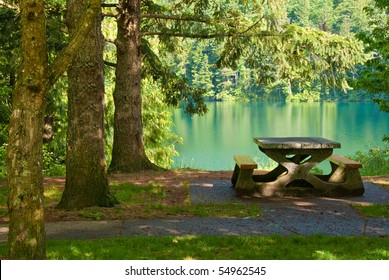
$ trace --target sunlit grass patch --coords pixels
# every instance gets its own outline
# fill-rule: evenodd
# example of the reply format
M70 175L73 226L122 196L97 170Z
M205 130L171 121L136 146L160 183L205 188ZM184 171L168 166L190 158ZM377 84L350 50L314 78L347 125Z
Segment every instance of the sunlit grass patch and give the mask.
M193 205L188 208L195 216L202 217L211 217L209 216L218 217L240 217L255 218L262 215L262 210L258 205L252 204L231 203L227 204L203 204Z
M63 190L63 188L57 185L49 185L44 188L44 200L45 206L55 205L58 204L61 198Z
M49 259L55 259L110 260L144 260L193 259L197 260L206 259L229 260L233 259L242 260L268 259L273 260L389 260L389 237L349 237L317 235L313 236L287 236L273 235L271 236L158 236L138 236L92 240L48 240L47 245L47 255ZM7 252L7 244L0 244L0 256L5 256Z
M157 185L150 184L147 186L139 186L128 183L117 185L111 185L111 190L114 196L122 203L140 203L151 199L155 199L162 198L166 197L166 194L161 186Z
M104 213L100 211L98 207L90 207L92 208L88 208L80 210L79 215L85 218L86 218L98 221L98 220L102 220L104 217Z
M363 215L363 216L373 218L371 217L382 218L388 218L389 216L389 205L387 204L379 204L367 205L353 204L352 206L357 209L357 211Z

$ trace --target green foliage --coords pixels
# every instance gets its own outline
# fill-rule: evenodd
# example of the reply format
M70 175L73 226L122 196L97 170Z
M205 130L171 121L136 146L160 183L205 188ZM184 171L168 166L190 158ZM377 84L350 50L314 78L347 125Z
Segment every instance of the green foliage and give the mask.
M361 37L367 45L369 51L381 48L372 62L381 61L380 66L367 64L367 68L381 69L383 60L379 57L386 54L387 24L382 20L383 11L388 8L386 1L376 0L374 4L381 9L378 14L371 8L367 15L361 9L372 0L294 0L280 1L231 1L185 0L179 1L157 0L142 1L142 35L144 112L145 140L147 155L158 165L168 168L172 163L172 157L177 154L173 146L183 140L170 131L172 122L169 110L163 103L185 107L187 114L207 112L204 99L221 100L239 100L279 98L303 101L315 101L319 99L343 100L347 98L354 100L366 100L366 94L360 91L342 95L338 87L328 86L333 83L346 87L343 78L354 63L360 61L359 48L354 41L311 28L326 29L334 33L349 34L359 31L366 31ZM5 151L8 134L8 125L11 108L12 91L15 84L19 41L19 17L16 12L0 6L0 44L0 151ZM45 145L44 171L46 175L63 175L66 144L66 88L66 77L55 85L49 96L46 116L51 119L54 138ZM50 62L62 50L68 39L64 22L65 0L46 1L48 43ZM111 95L114 78L113 67L105 67L106 96L105 129L107 157L112 146L113 104ZM104 36L114 42L115 26L114 17L106 17L104 21ZM116 51L113 44L107 42L105 50L105 60L112 62ZM385 71L364 72L365 85L377 75L388 76ZM383 110L389 110L388 102L378 97L377 101ZM0 160L0 176L5 176L5 160ZM106 9L107 14L116 12L115 8ZM383 84L371 82L375 87ZM321 86L320 80L329 85ZM371 18L372 24L368 23L367 17Z
M6 161L6 152L7 144L4 144L0 145L0 180L6 178L7 174Z
M344 36L351 35L362 30L369 28L368 17L363 11L364 7L370 4L373 0L291 0L287 0L287 5L288 15L292 23L300 26L317 28Z
M321 99L320 92L305 89L300 93L298 93L287 97L286 100L289 101L298 101L313 102L320 101Z
M225 3L225 7L229 7L230 12L213 13L213 9L219 9L211 5L205 5L210 11L203 11L202 16L211 15L216 18L211 23L208 19L201 22L203 26L197 28L198 36L192 36L195 32L185 24L197 25L196 20L180 23L180 28L189 32L181 32L183 37L203 39L212 38L213 40L199 42L186 39L183 44L178 44L174 36L175 25L164 33L169 39L187 50L184 54L177 54L177 46L169 63L175 71L188 80L189 84L204 89L203 95L210 99L225 100L233 99L244 100L255 98L266 98L265 91L279 96L280 83L291 84L290 90L286 87L281 96L290 100L316 101L326 98L325 93L331 93L331 99L344 99L339 89L348 90L346 76L356 63L363 61L362 48L355 40L334 35L320 30L338 32L339 28L338 16L346 17L347 9L351 4L353 9L348 12L350 19L359 28L351 28L347 34L369 27L361 11L367 0L360 0L354 5L348 0L340 1L324 0L320 1L300 0L288 0L286 6L280 1L261 3L254 1L253 7L244 6L234 6L231 2ZM219 36L202 36L201 28L210 34L210 27L217 31ZM235 20L233 24L220 17L228 15ZM222 28L213 22L217 21L227 26L228 30ZM307 23L303 23L301 17L304 13L307 17ZM297 26L285 24L290 18ZM338 8L344 12L335 13ZM323 87L317 88L320 81ZM266 88L258 85L267 84ZM310 27L302 28L298 26Z
M142 45L142 50L144 54L142 72L143 77L150 78L157 82L164 97L163 101L167 104L177 107L181 105L184 106L185 110L188 114L202 114L207 111L203 97L205 90L201 88L190 86L185 78L178 75L163 62L155 52L149 41L143 40ZM164 50L160 50L160 56L164 56L166 49Z
M351 70L356 63L363 61L362 50L360 45L355 41L318 30L303 28L292 25L288 25L274 38L266 40L266 44L261 44L262 37L252 37L248 42L244 42L248 39L232 41L228 49L240 46L242 46L240 52L247 57L255 57L261 58L263 49L272 65L278 65L272 71L277 73L276 77L281 77L282 79L312 81L316 78L315 73L320 73L320 78L323 84L330 85L337 85L345 89L348 87L345 81L347 71ZM257 71L261 71L262 64L258 64L256 59L247 61L251 67ZM221 58L220 63L230 63L229 53L223 52ZM257 48L258 45L263 48Z
M381 0L374 0L375 6L372 6L365 8L367 15L371 17L370 25L374 27L370 32L365 31L358 33L357 37L365 43L365 48L367 52L371 52L372 54L371 58L366 62L360 76L356 79L355 86L364 89L372 93L382 93L389 94L389 82L388 78L389 72L389 2ZM389 97L381 98L375 99L375 102L379 104L381 110L389 113ZM384 140L389 142L389 138L387 135Z
M11 108L12 91L16 81L16 71L18 63L18 44L20 39L19 24L19 18L15 12L15 11L6 9L0 6L0 23L1 21L0 30L0 146L7 142L8 134L8 126Z
M52 151L49 150L47 145L44 145L43 150L43 174L50 177L53 176L64 176L66 172L66 168L65 164L64 155L56 154Z
M389 149L388 145L383 147L374 147L370 148L367 152L358 151L355 155L350 156L352 159L362 163L364 167L360 171L361 175L367 176L378 175L382 175L389 174Z

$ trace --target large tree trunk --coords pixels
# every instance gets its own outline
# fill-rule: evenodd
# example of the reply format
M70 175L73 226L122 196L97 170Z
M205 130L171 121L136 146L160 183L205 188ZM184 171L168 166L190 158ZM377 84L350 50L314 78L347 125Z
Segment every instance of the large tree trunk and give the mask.
M9 255L10 259L42 259L46 257L45 242L46 237L44 223L42 161L43 156L42 149L42 135L47 94L52 85L57 81L75 57L77 51L84 41L91 27L89 23L96 16L96 12L100 9L100 0L90 0L84 11L82 22L74 37L63 51L55 60L51 68L47 63L46 34L44 4L43 0L20 0L21 42L21 62L17 77L13 98L7 155L8 183L9 188L8 205L10 222L8 235Z
M103 44L101 32L101 11L95 18L94 25L88 35L83 48L79 51L76 59L68 69L68 125L66 171L65 189L59 207L69 209L93 206L112 206L117 203L109 191L104 145L104 124L103 120L104 112L103 56ZM68 0L68 24L71 35L77 27L83 10L88 0Z
M48 90L46 82L47 70L46 34L45 25L44 1L32 0L20 1L21 15L21 62L14 94L9 136L8 157L8 177L9 195L8 202L10 223L8 239L9 247L9 258L14 259L45 259L45 234L43 200L42 155L42 132L45 107L45 98Z
M114 116L114 137L112 155L112 159L109 171L116 172L125 172L125 173L148 169L158 169L155 165L150 162L146 156L145 151L143 137L142 112L141 79L141 56L140 47L141 43L140 30L140 0L120 0L120 15L117 22L118 30L116 42L117 50L116 84L114 94L115 111Z

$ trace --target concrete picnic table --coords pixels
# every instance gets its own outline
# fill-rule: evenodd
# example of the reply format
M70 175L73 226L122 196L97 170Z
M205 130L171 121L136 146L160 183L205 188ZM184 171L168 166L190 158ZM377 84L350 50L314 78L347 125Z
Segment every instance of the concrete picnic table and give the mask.
M359 163L339 155L333 155L333 149L340 148L341 144L331 140L319 137L256 137L253 142L258 145L259 150L278 163L277 167L265 174L253 175L253 170L257 168L257 164L248 157L236 155L234 158L236 162L235 169L231 181L238 195L263 196L303 196L307 195L330 196L338 196L361 195L365 192L359 169L363 165ZM311 172L314 167L325 160L329 160L331 164L332 169L330 173L326 175L318 175Z

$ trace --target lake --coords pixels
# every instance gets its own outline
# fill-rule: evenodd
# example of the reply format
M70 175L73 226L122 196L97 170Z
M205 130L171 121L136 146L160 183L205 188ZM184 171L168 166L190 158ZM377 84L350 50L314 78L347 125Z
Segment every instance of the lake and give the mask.
M333 152L347 156L353 154L357 151L366 151L372 146L383 146L382 138L384 134L389 135L389 114L379 111L378 106L372 103L294 103L257 101L259 102L219 102L207 103L209 111L205 116L186 116L183 110L173 110L173 121L175 125L173 131L184 139L183 143L176 146L179 156L175 158L173 167L187 167L206 170L232 170L234 166L233 154L247 154L259 163L261 169L271 164L268 159L261 153L253 142L253 137L273 137L306 136L324 137L341 143L342 147Z

